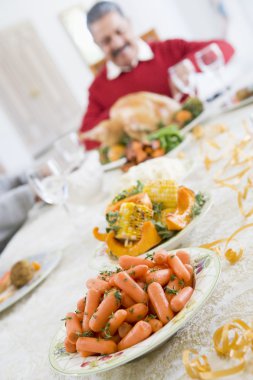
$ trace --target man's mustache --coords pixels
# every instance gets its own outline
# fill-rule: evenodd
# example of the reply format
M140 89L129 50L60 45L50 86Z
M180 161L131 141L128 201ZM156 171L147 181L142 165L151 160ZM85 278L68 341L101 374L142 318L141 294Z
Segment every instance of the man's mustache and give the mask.
M131 44L127 43L126 44L119 48L112 51L111 55L115 58L127 47Z

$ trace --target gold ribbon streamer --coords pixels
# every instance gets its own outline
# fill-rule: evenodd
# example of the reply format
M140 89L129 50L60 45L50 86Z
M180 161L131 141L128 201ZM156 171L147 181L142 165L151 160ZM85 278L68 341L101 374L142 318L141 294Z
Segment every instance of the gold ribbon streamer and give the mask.
M249 349L253 347L253 330L243 321L239 319L235 319L230 323L228 323L217 329L214 334L213 339L214 347L218 355L221 355L227 358L231 358L235 360L239 360L238 364L223 370L213 371L205 355L200 356L196 350L185 350L183 353L183 363L187 373L192 379L208 380L212 380L238 373L244 370L246 365L245 356Z
M249 224L243 226L239 228L235 231L227 238L220 239L209 243L203 244L199 247L203 248L210 249L219 253L221 252L221 248L216 246L221 243L225 243L224 250L223 248L225 258L232 264L235 264L242 256L244 252L244 251L241 247L238 253L234 250L230 248L228 248L229 243L242 231L249 228L253 227L253 223L249 223Z

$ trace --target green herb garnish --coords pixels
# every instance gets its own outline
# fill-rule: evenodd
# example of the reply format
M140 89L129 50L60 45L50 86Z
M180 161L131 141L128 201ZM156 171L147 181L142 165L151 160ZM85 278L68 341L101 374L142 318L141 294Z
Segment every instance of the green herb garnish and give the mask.
M204 194L200 192L195 195L195 201L193 207L192 205L191 213L190 215L192 219L197 216L201 213L201 210L206 202L206 198Z
M161 203L155 202L151 203L153 204L153 212L155 217L159 217L160 216L162 211L164 208L163 204Z
M145 259L154 260L154 253L147 253L145 257Z
M154 220L152 220L153 223L158 233L163 240L167 240L174 236L176 232L168 230L166 226L160 222L158 222Z
M157 316L152 314L148 314L146 318L149 319L156 319L157 317Z
M175 295L179 292L177 290L169 288L170 287L166 287L165 290L166 293Z
M128 197L142 192L143 190L144 184L140 181L138 180L136 184L136 186L134 186L128 190L124 190L122 191L117 195L115 197L112 201L112 205L113 204Z
M121 302L121 298L122 298L120 291L117 290L114 294L114 295L116 299L119 303Z

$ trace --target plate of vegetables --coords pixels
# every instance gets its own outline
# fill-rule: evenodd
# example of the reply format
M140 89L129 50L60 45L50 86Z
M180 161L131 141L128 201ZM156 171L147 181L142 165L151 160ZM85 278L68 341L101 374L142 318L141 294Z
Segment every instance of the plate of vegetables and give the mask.
M59 263L61 256L61 252L59 251L52 253L40 253L14 263L10 268L0 271L0 312L8 308L26 295L42 282Z
M105 211L106 227L105 231L101 232L98 227L94 227L93 233L95 238L103 243L98 246L93 259L90 264L92 268L97 269L114 263L120 256L125 255L137 256L144 253L150 252L157 247L173 249L179 246L182 240L194 227L209 210L211 206L211 198L210 194L201 192L197 193L190 189L184 186L178 186L176 182L172 180L161 179L144 183L137 181L136 185L122 191L115 196L112 201L107 207Z
M121 256L117 267L112 267L110 271L103 271L95 278L90 279L86 282L87 292L77 303L75 312L68 312L64 318L64 322L51 343L49 358L51 365L56 372L66 375L83 376L107 371L131 361L153 350L165 342L187 323L200 309L211 295L215 288L221 271L220 257L212 251L200 248L186 248L182 250L174 251L158 250L153 255L136 257L128 256Z

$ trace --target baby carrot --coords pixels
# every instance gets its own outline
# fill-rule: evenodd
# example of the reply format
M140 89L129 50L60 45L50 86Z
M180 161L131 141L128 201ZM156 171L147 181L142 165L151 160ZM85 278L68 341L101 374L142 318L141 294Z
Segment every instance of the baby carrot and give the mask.
M157 319L148 319L147 321L150 325L152 329L152 332L155 332L159 330L163 327L163 325L161 321Z
M151 270L148 271L146 275L146 281L148 284L152 282L157 282L163 286L167 284L170 278L171 274L172 273L170 269L163 269L155 271L154 272L152 268Z
M87 280L86 284L87 288L92 289L90 288L95 289L103 293L111 288L107 281L102 280L97 278L96 279L90 278L92 279Z
M189 253L185 252L187 251L180 250L178 252L177 250L176 256L180 259L183 264L190 264L190 257Z
M85 358L91 356L95 354L92 352L82 351L84 352L79 352L80 355Z
M191 277L188 270L186 269L184 265L179 258L175 255L168 255L168 263L170 267L171 267L175 274L179 279L183 279L185 282L189 281Z
M117 347L116 343L110 340L88 337L79 337L76 343L76 347L78 352L90 352L102 354L109 354L113 353L117 351Z
M148 299L147 295L143 289L125 272L123 271L115 275L114 280L116 285L121 289L127 293L135 302L140 303L146 303Z
M167 264L167 258L168 254L166 250L162 249L156 252L155 253L153 257L154 258L154 262L159 265L166 264Z
M193 283L194 271L192 265L188 264L185 264L185 266L189 272L191 277L189 281L185 283L185 286L189 286L193 287Z
M125 320L127 316L127 310L120 309L116 311L108 321L106 324L102 334L105 338L110 338L115 334L119 327Z
M125 270L138 265L146 265L150 268L154 267L155 264L150 260L143 258L139 257L135 257L127 255L124 255L119 258L119 265Z
M114 280L114 275L113 275L109 278L108 283L111 288L116 286Z
M65 348L66 352L71 353L75 353L76 351L76 346L75 342L74 344L69 341L68 338L65 338L64 343Z
M125 322L124 321L120 327L119 325L118 332L120 337L123 338L125 337L132 328L132 327L129 323Z
M86 298L81 298L77 303L77 310L81 312L84 312L85 306L85 304Z
M159 283L155 282L152 282L148 287L148 294L150 298L150 300L160 321L164 324L168 323L172 318L173 318L174 314L169 305L169 303L166 297L162 287Z
M134 279L140 278L145 276L147 272L149 267L146 265L136 265L136 266L127 270L126 272Z
M67 313L66 320L66 332L67 338L70 343L75 344L78 338L78 334L81 333L82 333L82 329L81 324L75 313L69 312L71 313Z
M189 287L186 287L179 291L179 292L171 301L171 307L173 311L178 312L184 307L190 298L193 292L193 288Z
M152 331L150 324L144 321L138 321L134 326L124 338L119 342L118 346L118 350L123 350L128 348L142 341L151 335Z
M135 302L131 297L130 298L126 292L122 291L121 294L121 304L126 308L127 308L135 304Z
M89 322L89 328L94 331L97 332L101 331L105 326L111 314L115 312L120 307L121 301L121 294L119 290L114 290L110 292L109 292L100 304L97 309L97 310L92 316Z
M89 289L87 293L86 302L83 320L82 324L82 328L84 332L88 331L90 330L89 326L89 322L91 317L97 308L100 302L101 294L98 290L92 288L90 289Z
M118 333L114 335L109 339L111 340L117 344L120 342L121 338Z
M130 307L125 311L127 311L126 322L133 323L141 320L145 318L148 313L148 308L145 304L141 303L138 303Z

